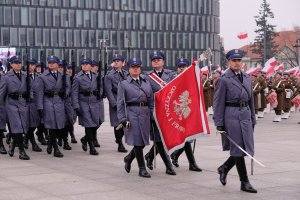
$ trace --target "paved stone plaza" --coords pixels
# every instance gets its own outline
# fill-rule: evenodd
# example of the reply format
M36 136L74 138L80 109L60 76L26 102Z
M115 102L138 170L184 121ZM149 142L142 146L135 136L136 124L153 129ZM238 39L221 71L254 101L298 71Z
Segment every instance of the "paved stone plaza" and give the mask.
M113 130L109 125L108 109L106 109L106 121L98 131L98 136L101 147L98 151L100 156L91 156L86 152L82 151L80 143L72 144L73 151L63 151L65 158L56 158L47 154L45 145L41 154L27 150L28 154L31 158L30 162L18 160L18 150L12 159L7 155L0 155L0 200L57 200L124 199L128 200L143 199L185 199L189 200L196 199L205 199L209 200L222 199L238 200L257 199L276 200L280 199L289 200L300 200L300 125L296 123L300 120L300 113L293 113L290 119L277 123L273 123L274 113L267 113L264 119L259 120L255 130L255 140L256 158L265 164L266 169L255 164L254 171L254 176L250 176L251 183L258 190L258 194L250 194L240 191L240 182L235 168L229 173L226 187L222 186L218 179L217 168L228 156L228 152L222 152L221 147L220 136L217 136L210 115L210 126L212 134L198 139L195 154L198 165L202 168L204 172L192 172L188 170L188 161L183 153L179 160L180 167L175 169L177 176L170 176L165 174L165 168L160 157L157 157L157 168L153 171L149 171L153 177L149 179L139 177L137 164L135 159L132 165L131 173L125 173L123 159L125 154L117 153ZM78 142L85 130L77 125L75 132ZM250 163L247 157L247 167L250 174ZM144 152L149 151L147 146Z

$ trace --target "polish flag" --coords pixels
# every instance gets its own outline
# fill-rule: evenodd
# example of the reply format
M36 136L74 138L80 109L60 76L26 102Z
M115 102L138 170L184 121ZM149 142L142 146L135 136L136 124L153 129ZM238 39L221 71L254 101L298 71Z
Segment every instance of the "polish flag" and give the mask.
M245 39L249 36L248 35L247 33L239 33L241 34L237 34L239 35L237 36L240 40Z
M247 68L247 64L245 63L244 62L241 68L241 70L245 71Z
M275 58L276 57L272 57L272 58L268 60L265 64L263 69L261 70L263 71L266 73L266 77L267 76L271 73L275 71L274 68L277 64L277 62Z
M286 71L286 72L290 72L288 73L295 75L299 74L299 66L292 68Z
M277 73L277 71L282 71L284 68L283 63L279 65L274 68L274 69Z
M209 74L209 71L208 66L205 66L201 68L201 72L204 74Z
M249 68L246 72L250 77L251 75L257 73L260 69L261 71L261 67L253 67Z

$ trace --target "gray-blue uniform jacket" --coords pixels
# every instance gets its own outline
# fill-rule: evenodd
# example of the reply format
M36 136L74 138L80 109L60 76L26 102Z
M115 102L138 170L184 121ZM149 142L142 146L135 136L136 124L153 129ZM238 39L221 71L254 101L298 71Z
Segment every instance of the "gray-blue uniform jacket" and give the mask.
M0 89L0 99L3 103L5 100L5 106L8 120L10 124L11 132L14 133L26 133L29 128L29 109L28 104L26 100L26 73L21 72L21 81L17 76L13 70L11 70L2 77L4 81Z
M7 121L6 114L5 103L4 99L0 99L0 129L5 129L6 125L6 119ZM0 90L1 92L1 88L4 87L4 75L0 74Z
M215 126L223 126L230 137L239 145L247 151L250 155L254 155L254 150L253 127L256 123L254 107L254 102L252 84L251 78L246 74L242 72L243 80L243 85L232 70L228 69L221 77L217 79L213 105L214 115L214 120ZM223 150L230 150L230 156L244 156L244 153L240 150L234 145L224 136L222 136L222 140ZM226 106L226 103L236 103L238 102L245 102L249 105L245 107L236 107Z
M159 131L155 121L153 119L151 122L151 140L153 140L155 142L161 142L161 139ZM164 82L169 83L175 76L176 78L176 72L173 71L168 69L163 69L163 72L161 78ZM161 89L160 85L159 85L149 77L149 74L155 71L151 71L147 73L146 74L145 78L150 82L152 88L153 94Z
M97 99L97 91L98 93L97 84L98 84L97 79L98 74L96 73L90 72L91 76L91 80L82 70L76 76L73 83L72 90L72 99L74 110L79 108L81 112L81 116L79 116L79 124L85 127L97 127L101 125L104 121L104 108L103 99Z
M35 128L39 126L40 122L40 118L37 110L36 97L37 80L38 76L36 73L33 73L31 76L30 82L31 88L31 92L33 93L33 97L31 102L29 104L29 116L30 114L29 121L29 127Z
M152 89L150 84L142 74L139 79L140 81L140 85L130 76L129 76L119 84L118 88L117 105L117 112L119 123L123 122L127 120L131 122L131 128L128 129L124 128L125 132L125 141L128 145L137 146L142 146L149 145L150 127L150 118L152 114L154 106L153 95ZM144 106L135 105L138 103L148 103Z
M110 120L111 126L115 127L118 126L119 122L117 115L117 100L118 84L122 81L127 79L128 73L127 71L122 69L122 70L120 73L118 72L114 69L108 72L108 73L105 77L105 87L106 95L108 99L109 103L109 108Z
M46 129L64 129L66 121L65 106L65 101L62 97L63 87L63 77L62 73L58 72L57 75L58 75L56 80L49 70L46 70L43 74L38 77L37 84L36 94L37 98L36 100L37 104L37 109L43 109L44 113L43 121L44 119L44 125ZM66 79L66 94L68 95L70 92L70 83L68 79Z
M65 102L65 108L67 120L66 121L66 125L73 125L76 121L77 116L75 112L74 111L73 105L72 104L72 100L71 93L66 97ZM72 76L67 75L67 79L69 79L71 83L71 77ZM72 92L72 89L71 90Z

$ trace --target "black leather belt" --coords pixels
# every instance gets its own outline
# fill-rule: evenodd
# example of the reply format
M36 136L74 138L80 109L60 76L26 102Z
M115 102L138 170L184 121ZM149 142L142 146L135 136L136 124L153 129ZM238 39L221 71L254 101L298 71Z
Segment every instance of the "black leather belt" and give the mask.
M227 102L226 101L225 106L232 107L247 107L248 106L248 102Z
M80 91L79 94L83 94L85 96L94 96L92 95L97 96L98 95L98 91Z
M146 102L129 102L128 101L127 106L148 106L148 103Z
M9 93L8 96L9 97L12 99L17 100L22 99L23 97L23 99L27 97L27 94L26 93L22 94L24 93Z
M59 97L63 98L63 92L49 91L45 91L44 94L46 96L52 98L56 96L60 96Z

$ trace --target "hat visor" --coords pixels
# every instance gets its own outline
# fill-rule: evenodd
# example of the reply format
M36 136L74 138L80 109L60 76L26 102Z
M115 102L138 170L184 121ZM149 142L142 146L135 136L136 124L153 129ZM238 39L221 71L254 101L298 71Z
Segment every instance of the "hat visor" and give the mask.
M163 59L163 57L158 55L156 55L152 57L151 60L158 59Z
M241 59L244 57L242 55L238 54L235 54L231 55L228 59L228 60L237 59Z

